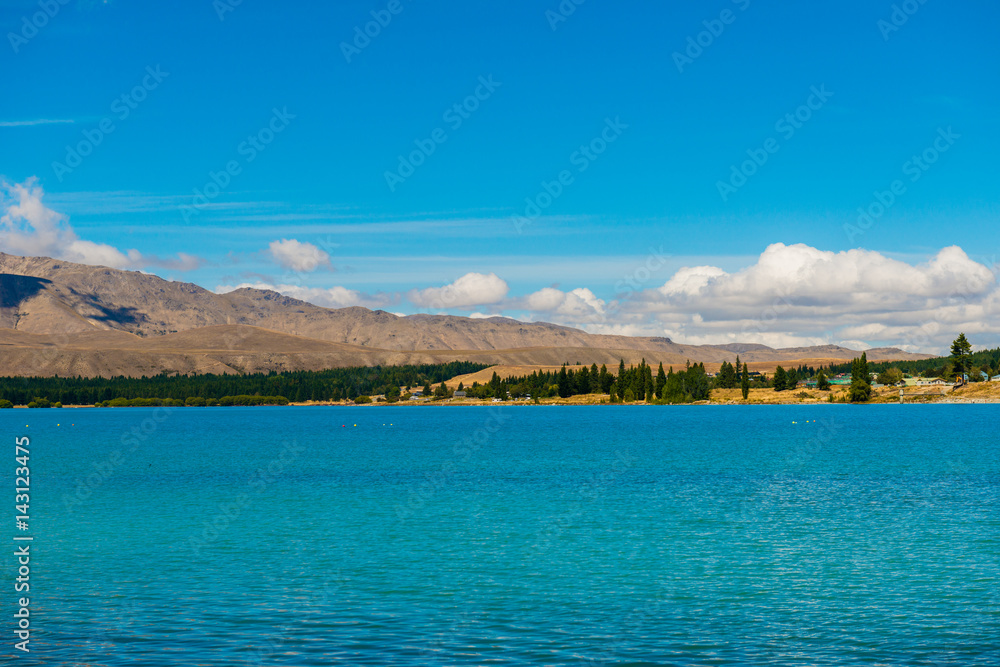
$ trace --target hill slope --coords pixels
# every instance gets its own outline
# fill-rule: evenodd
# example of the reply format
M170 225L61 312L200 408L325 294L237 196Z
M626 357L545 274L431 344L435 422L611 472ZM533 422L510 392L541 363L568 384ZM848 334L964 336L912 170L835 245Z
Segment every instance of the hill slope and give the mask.
M859 353L835 346L776 350L762 345L688 346L664 338L593 335L577 329L546 323L526 323L504 318L477 319L431 315L400 316L358 307L331 310L265 290L243 289L220 295L190 283L170 282L149 274L76 264L46 258L0 255L0 374L142 375L167 370L183 373L315 369L335 366L444 361L463 359L518 365L556 365L567 362L616 364L622 358L629 362L645 359L679 366L687 360L717 363L739 354L748 362L777 362L815 359L844 360ZM923 358L890 348L871 352L871 359Z

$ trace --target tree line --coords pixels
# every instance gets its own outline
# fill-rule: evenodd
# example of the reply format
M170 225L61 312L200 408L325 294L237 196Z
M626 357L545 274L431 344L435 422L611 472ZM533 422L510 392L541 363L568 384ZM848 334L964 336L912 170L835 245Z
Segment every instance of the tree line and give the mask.
M687 364L684 370L675 372L672 367L666 372L660 362L655 375L650 365L643 359L638 365L626 367L622 358L616 373L609 372L606 366L584 365L574 368L564 364L559 371L535 371L529 375L501 378L495 372L489 382L482 384L475 382L468 388L459 385L458 389L466 392L467 396L481 399L531 398L536 399L556 397L567 398L580 395L607 394L611 403L631 403L644 401L648 403L685 403L709 399L712 384L703 364Z
M972 382L981 379L980 371L991 377L1000 374L1000 348L990 349L973 352L971 344L964 333L960 333L951 346L951 355L947 357L937 357L928 359L875 362L869 362L870 372L879 374L896 368L901 374L951 380L960 375L968 374ZM847 373L852 371L851 364L833 364L829 367L830 373Z
M149 377L132 378L121 376L108 378L58 377L0 377L0 399L16 405L26 405L39 400L70 405L94 405L122 399L128 401L139 399L170 399L187 405L189 399L219 402L227 396L235 401L247 396L283 398L293 402L350 400L363 395L381 394L404 387L429 386L458 375L472 373L488 368L486 364L459 361L442 364L338 368L320 371L269 372L240 375L170 375L165 373Z

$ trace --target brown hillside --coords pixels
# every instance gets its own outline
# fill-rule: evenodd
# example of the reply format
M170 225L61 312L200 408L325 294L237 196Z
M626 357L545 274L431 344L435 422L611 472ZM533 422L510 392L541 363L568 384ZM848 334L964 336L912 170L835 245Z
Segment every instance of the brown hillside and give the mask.
M335 366L435 362L462 359L519 366L557 366L563 363L631 364L642 360L679 366L690 360L716 365L737 355L752 364L775 364L814 359L847 360L860 353L834 346L777 350L762 345L688 346L664 338L593 335L577 329L546 323L526 323L504 318L477 319L435 315L400 316L358 307L338 309L324 308L269 291L245 289L219 295L193 284L168 281L149 274L76 264L46 258L0 255L0 375L142 375L161 371L230 373L263 370L321 369ZM871 360L921 358L892 348L868 352Z

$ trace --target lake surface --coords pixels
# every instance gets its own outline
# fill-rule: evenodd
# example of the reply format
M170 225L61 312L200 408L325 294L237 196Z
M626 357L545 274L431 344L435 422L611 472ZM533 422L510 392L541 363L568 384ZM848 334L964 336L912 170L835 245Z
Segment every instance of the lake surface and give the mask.
M925 406L226 408L0 411L0 431L11 447L1 471L13 515L14 436L28 434L31 442L32 650L21 665L999 665L1000 656L1000 406ZM2 656L12 656L15 558L4 559Z

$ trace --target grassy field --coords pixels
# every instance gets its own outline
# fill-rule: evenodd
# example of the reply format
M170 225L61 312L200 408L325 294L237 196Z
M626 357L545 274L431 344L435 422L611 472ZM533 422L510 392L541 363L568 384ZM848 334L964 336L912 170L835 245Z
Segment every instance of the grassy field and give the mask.
M699 404L726 405L752 405L842 403L847 402L848 386L834 385L830 390L804 389L776 392L772 389L751 389L747 401L743 400L740 389L713 389L711 399ZM1000 383L975 383L943 394L940 387L907 387L906 392L906 403L1000 403ZM462 381L467 387L474 381L484 383L489 381L494 371L503 377L528 374L541 368L558 371L560 367L514 366L497 366L476 373L456 377L446 382L452 390ZM561 398L544 398L538 402L543 405L596 405L609 402L608 394L592 394ZM426 402L403 402L396 405L492 405L492 399L482 400L469 398ZM882 404L899 403L899 389L895 387L881 387L873 390L872 403ZM531 400L515 400L507 403L520 404L534 404ZM317 403L305 403L299 405L308 405Z

